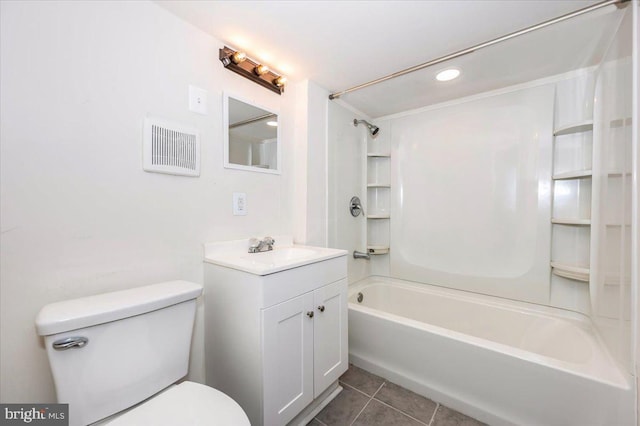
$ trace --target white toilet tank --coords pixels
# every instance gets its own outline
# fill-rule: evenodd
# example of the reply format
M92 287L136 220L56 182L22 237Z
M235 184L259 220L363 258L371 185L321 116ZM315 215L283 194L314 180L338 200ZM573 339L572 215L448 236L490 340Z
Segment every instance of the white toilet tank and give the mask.
M43 336L55 384L58 402L69 403L70 425L86 425L123 410L147 398L187 375L190 349L197 297L202 293L202 285L184 281L172 281L137 288L55 303L45 306L39 313L36 320L37 332Z

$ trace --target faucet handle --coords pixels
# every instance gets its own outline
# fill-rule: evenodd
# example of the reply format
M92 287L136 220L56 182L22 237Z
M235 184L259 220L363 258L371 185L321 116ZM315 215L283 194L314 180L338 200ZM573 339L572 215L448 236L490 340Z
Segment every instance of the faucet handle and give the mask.
M267 246L267 250L273 250L273 245L275 244L275 240L271 237L270 236L266 236L265 238L264 236L263 243Z
M256 249L260 246L261 242L259 239L255 238L251 238L249 241L249 249Z

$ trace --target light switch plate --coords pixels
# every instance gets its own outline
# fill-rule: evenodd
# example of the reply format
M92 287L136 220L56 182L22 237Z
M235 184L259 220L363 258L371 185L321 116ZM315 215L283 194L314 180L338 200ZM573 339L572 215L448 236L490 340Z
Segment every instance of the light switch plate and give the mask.
M207 114L207 91L201 88L189 84L189 110L198 113L205 115Z
M233 215L240 216L247 215L247 198L245 193L233 192Z

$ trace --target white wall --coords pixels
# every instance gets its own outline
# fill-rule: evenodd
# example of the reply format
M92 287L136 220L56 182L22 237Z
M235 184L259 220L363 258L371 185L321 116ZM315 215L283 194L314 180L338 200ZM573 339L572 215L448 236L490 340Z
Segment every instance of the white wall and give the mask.
M632 191L633 195L632 202L632 260L631 273L633 285L631 289L632 305L635 309L635 320L632 326L632 335L635 342L634 351L636 386L636 420L640 424L640 387L640 298L639 293L640 273L640 177L637 173L640 169L640 120L635 119L632 125L632 161L634 173ZM632 51L632 78L633 82L632 95L632 117L640 117L640 4L637 0L632 5L632 38L633 42Z
M224 69L217 58L221 43L149 2L2 2L1 7L1 206L0 373L2 402L47 402L56 400L42 339L35 333L34 320L41 306L55 301L174 279L202 282L202 246L203 242L293 232L293 149L297 102L305 102L292 84L281 97ZM222 94L225 89L279 112L283 145L283 171L282 176L223 169ZM198 127L202 138L202 171L199 179L142 172L141 139L143 118L148 114ZM191 379L204 380L202 307L198 311L191 368ZM209 113L203 116L188 111L188 84L208 90ZM248 193L248 216L232 216L231 201L234 190Z
M293 235L295 243L327 247L327 241L327 106L329 92L309 80L298 83L296 92L297 100L295 114L296 118L294 134L295 144L293 150L294 173L296 178L292 183L292 192L294 197L293 210Z
M361 198L362 203L366 203L366 148L367 138L364 126L354 127L353 122L354 118L363 119L362 115L346 108L337 102L330 102L328 109L328 161L331 166L329 175L328 186L329 195L328 204L328 246L349 250L348 261L348 282L352 283L369 275L369 262L362 259L353 259L352 254L354 250L366 252L366 218L362 214L356 217L351 216L349 209L349 202L352 196L357 196Z

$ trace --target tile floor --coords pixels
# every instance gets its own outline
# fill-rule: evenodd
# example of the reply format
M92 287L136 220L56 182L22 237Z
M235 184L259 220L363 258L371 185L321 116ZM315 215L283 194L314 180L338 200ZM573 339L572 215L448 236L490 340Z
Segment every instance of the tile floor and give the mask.
M344 390L320 412L316 416L307 426L345 426L349 425L362 426L479 426L483 423L414 393L371 373L351 365L349 369L339 380Z

